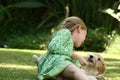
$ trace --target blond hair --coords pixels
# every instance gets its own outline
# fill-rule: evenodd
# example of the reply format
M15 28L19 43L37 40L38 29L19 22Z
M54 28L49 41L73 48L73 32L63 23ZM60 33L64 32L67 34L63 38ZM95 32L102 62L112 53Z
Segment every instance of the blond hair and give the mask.
M75 16L70 17L66 18L62 23L61 22L60 29L66 28L70 30L72 33L73 30L81 25L81 29L87 30L87 28L85 24L82 19L79 18Z
M70 30L71 32L75 30L73 29L75 29L81 25L81 29L86 30L87 30L87 28L85 24L82 19L81 19L77 17L74 16L70 17L64 18L66 19L62 21L64 22L61 22L58 26L61 28L59 29L64 29L65 28ZM52 36L47 44L47 48L49 43L50 42L52 38Z

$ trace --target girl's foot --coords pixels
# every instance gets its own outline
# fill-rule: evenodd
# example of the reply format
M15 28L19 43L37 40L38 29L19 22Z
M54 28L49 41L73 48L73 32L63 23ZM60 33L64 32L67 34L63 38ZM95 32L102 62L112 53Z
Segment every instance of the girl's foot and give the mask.
M32 58L34 63L38 65L39 59L40 58L36 55L33 55Z

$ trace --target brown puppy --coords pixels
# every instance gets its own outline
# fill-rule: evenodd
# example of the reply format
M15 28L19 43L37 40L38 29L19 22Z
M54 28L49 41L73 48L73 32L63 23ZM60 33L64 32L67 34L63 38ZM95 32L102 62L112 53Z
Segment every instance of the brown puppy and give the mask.
M88 55L88 57L86 59L88 63L88 65L83 67L83 68L85 71L87 75L92 75L99 79L104 79L103 73L104 74L106 68L105 63L103 57L99 54L90 54L92 55Z

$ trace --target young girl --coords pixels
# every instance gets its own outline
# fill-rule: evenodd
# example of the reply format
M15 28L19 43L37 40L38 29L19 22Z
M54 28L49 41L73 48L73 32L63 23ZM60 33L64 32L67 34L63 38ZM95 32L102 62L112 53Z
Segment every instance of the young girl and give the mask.
M87 65L87 62L80 56L74 53L73 48L76 47L80 47L82 43L84 43L85 38L87 33L87 28L85 24L80 18L73 16L65 19L60 26L60 30L58 31L53 35L51 40L48 45L48 51L43 55L38 63L38 79L41 80L45 80L49 78L55 77L55 76L60 74L64 77L68 79L79 80L96 80L95 78L91 76L87 76L83 70L81 69L80 68L81 65Z

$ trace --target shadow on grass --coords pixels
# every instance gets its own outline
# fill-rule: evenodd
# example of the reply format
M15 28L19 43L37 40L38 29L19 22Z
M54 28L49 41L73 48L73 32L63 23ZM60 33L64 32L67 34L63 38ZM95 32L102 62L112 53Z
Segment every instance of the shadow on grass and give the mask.
M119 68L110 68L109 70L108 68L106 72L108 73L115 74L119 74L120 76L119 72L120 74L120 72Z
M110 58L105 58L105 61L113 61L111 62L116 61L120 61L120 59Z
M109 63L105 64L109 67L119 67L120 65L120 59L115 59L111 58L113 59L109 58L105 58L105 61Z
M118 78L120 75L120 59L117 59L110 57L109 58L105 58L106 63L107 62L106 66L107 68L105 75L110 78L112 78L107 80L120 80L115 78Z
M33 69L34 70L29 70L25 69L27 70L13 68L0 68L0 73L1 71L0 76L0 80L37 80L37 70Z

